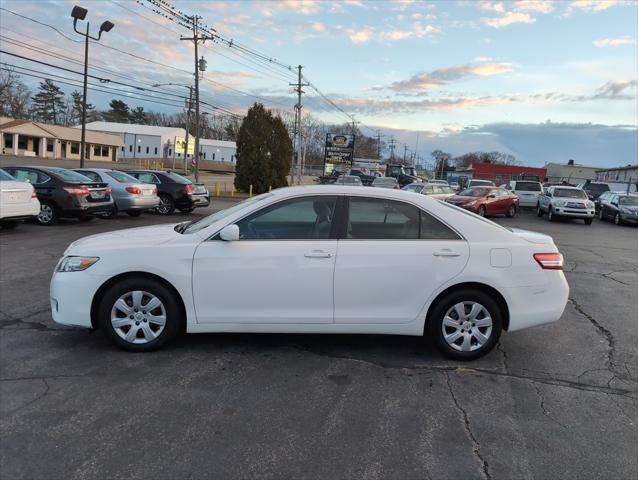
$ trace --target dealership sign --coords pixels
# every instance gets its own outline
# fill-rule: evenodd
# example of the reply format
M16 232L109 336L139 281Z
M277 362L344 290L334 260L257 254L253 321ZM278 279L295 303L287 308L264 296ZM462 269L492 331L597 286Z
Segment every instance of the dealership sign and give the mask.
M332 134L328 133L326 137L324 164L336 166L342 165L347 166L352 166L354 155L355 136L348 134Z
M186 144L185 140L184 138L176 137L175 140L175 152L183 154L185 152ZM189 141L188 148L188 154L194 154L194 141Z

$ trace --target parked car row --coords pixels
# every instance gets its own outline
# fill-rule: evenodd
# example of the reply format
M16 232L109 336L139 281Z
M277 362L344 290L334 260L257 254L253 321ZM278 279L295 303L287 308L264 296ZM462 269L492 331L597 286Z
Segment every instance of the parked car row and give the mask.
M46 166L9 166L0 171L0 220L3 228L13 228L19 220L34 218L40 225L53 225L61 218L76 218L82 221L89 221L96 217L114 218L120 211L134 217L145 211L154 211L162 215L170 215L176 208L185 213L192 212L195 208L209 206L211 196L204 184L195 184L185 177L170 171L140 170L125 172L117 170L101 168L68 169Z

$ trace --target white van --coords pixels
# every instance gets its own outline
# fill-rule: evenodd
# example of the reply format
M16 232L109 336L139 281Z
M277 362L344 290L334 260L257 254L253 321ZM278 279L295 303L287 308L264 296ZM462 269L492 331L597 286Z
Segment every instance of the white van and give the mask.
M524 207L536 207L538 203L538 199L543 190L541 183L536 181L513 180L509 182L508 189L519 197L519 206Z

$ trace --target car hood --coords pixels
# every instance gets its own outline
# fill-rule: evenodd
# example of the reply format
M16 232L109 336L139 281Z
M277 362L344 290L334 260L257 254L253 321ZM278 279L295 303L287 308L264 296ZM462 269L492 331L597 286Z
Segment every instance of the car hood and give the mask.
M158 225L134 228L93 235L82 238L70 244L65 253L66 254L75 254L79 253L86 254L91 254L100 250L122 247L133 247L137 245L159 245L167 242L179 237L181 235L174 230L175 224Z
M555 245L552 237L548 235L541 233L520 229L514 228L510 228L511 232L527 241L531 243L537 244L548 245Z
M476 197L466 196L454 195L446 199L447 202L455 204L461 204L469 202L480 198L482 197Z

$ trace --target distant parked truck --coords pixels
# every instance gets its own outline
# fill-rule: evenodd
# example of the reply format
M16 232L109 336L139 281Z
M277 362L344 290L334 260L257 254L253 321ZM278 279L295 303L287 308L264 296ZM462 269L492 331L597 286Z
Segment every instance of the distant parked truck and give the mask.
M396 179L401 187L419 181L419 179L416 175L413 167L405 167L399 164L388 164L386 167L386 177L392 177Z

